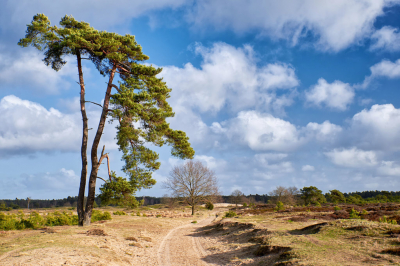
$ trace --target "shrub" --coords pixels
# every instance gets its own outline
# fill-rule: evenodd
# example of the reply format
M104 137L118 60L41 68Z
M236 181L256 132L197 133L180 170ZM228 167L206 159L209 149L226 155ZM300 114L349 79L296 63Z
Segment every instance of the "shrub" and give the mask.
M118 215L122 216L123 215L127 215L126 212L122 211L116 211L112 213L114 214L112 215Z
M61 213L57 211L53 212L55 213L50 213L46 216L46 220L45 225L48 226L56 226L69 225L78 224L78 219L77 215L72 215L65 212Z
M278 201L275 208L274 209L274 210L279 211L286 209L284 208L284 204L280 201Z
M0 211L8 211L13 209L11 207L7 207L5 203L3 202L1 202L0 205Z
M349 214L350 215L349 218L352 219L360 219L360 215L359 217L360 212L359 212L353 208L352 208Z
M209 202L208 201L205 205L206 209L211 210L215 209L214 208L214 207L213 203Z
M197 223L196 219L195 221L193 221L190 223L196 224Z
M318 202L314 202L314 205L317 207L321 207L321 204L317 201Z
M160 218L161 216L162 215L158 214L157 213L156 218Z
M249 207L252 208L256 207L255 206L255 204L253 203L249 203Z
M36 212L32 212L27 218L21 211L18 215L13 214L11 215L5 215L4 213L0 213L0 230L21 230L30 228L31 229L36 229L45 226L71 225L75 225L78 224L78 216L71 213L62 212L64 213L57 212L51 213L45 216L38 215L40 214Z
M234 217L237 216L236 212L232 211L229 211L225 213L225 217L228 218Z
M45 224L45 220L44 217L40 216L41 215L37 212L35 211L30 214L30 220L32 224L34 229L38 228L44 225Z
M334 206L334 211L338 211L342 209L338 206Z
M243 203L243 207L247 208L246 207L248 206L247 203Z
M379 222L381 223L385 223L397 225L397 221L395 220L388 220L386 216L381 217L383 218L379 218Z
M92 222L104 220L109 220L113 219L111 218L111 214L110 213L106 211L103 214L101 211L97 210L93 210L92 212L91 221Z

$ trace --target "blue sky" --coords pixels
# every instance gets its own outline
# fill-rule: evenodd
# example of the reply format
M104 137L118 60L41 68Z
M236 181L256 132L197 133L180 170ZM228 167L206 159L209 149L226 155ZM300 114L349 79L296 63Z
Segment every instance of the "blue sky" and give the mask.
M66 14L87 22L97 29L135 35L145 54L150 56L148 63L164 68L161 75L172 90L170 102L176 114L169 122L173 128L186 131L196 152L195 159L203 162L217 174L222 192L227 195L237 188L246 194L265 194L280 186L315 186L326 192L335 188L344 192L370 190L400 190L400 92L400 0L321 1L317 0L245 1L190 1L186 0L140 1L72 1L64 2L31 0L11 1L5 0L0 11L0 160L0 198L60 198L77 195L80 172L81 119L79 110L76 59L67 57L68 64L58 73L43 65L41 53L31 48L20 48L16 42L25 35L26 26L36 13L45 13L55 25ZM168 146L158 149L162 166L154 175L158 184L151 189L139 191L138 195L161 196L167 193L160 186L173 166L183 162L170 156ZM88 62L84 67L88 101L101 102L104 96L106 79L100 76ZM111 157L111 168L121 175L121 153L116 149L114 124L107 124L102 140ZM97 127L100 107L88 105L90 127ZM101 168L100 175L106 176L106 169Z

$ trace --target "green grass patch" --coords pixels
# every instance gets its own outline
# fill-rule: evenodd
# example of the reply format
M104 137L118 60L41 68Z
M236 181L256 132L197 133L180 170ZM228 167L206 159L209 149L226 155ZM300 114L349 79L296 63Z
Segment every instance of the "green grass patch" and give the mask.
M237 213L233 211L229 211L227 212L226 212L224 217L229 218L237 216Z
M127 215L127 213L123 211L117 211L113 212L113 215L119 215L120 216Z
M51 212L46 215L41 215L37 212L32 212L28 215L25 215L22 211L17 214L6 214L0 211L0 230L14 230L33 229L37 229L46 226L53 226L74 225L78 225L78 216L66 211L60 212L59 211ZM101 211L93 210L91 220L93 222L103 220L110 220L111 216L109 212L102 213Z

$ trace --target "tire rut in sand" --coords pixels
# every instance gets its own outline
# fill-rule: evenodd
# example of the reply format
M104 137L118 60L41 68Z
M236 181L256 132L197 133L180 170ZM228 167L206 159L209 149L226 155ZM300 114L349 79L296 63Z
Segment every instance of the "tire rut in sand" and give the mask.
M203 257L207 256L207 253L201 245L198 237L190 236L198 228L207 225L213 221L214 217L209 217L196 224L189 224L177 227L169 231L162 241L159 248L158 253L158 262L160 266L190 265L196 266L199 265L210 265L201 259Z

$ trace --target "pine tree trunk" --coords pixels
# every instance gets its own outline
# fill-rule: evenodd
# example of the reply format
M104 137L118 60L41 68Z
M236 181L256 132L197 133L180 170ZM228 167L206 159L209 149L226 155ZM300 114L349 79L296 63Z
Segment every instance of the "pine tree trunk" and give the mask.
M80 95L80 102L81 110L83 125L83 131L81 149L81 158L82 164L81 177L78 197L77 206L78 219L78 223L81 227L83 225L84 217L84 200L86 183L87 175L87 167L88 162L87 157L88 128L88 120L85 107L85 88L82 69L80 51L76 48L77 61L78 65L79 81L81 90Z
M83 225L90 225L90 220L92 212L95 195L96 183L98 170L100 165L97 154L98 148L104 128L108 112L109 101L111 96L112 84L116 69L116 65L115 64L110 74L109 81L107 89L104 100L103 108L95 138L94 139L91 151L91 160L92 164L90 176L89 181L89 188L86 206Z

